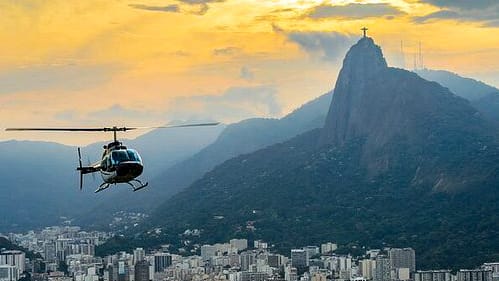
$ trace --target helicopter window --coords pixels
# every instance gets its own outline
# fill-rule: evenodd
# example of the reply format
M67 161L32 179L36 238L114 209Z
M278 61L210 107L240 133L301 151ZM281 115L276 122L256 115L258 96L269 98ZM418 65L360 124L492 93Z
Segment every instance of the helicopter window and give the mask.
M127 149L127 153L130 161L136 161L141 162L141 159L139 155L136 150L131 149Z
M118 164L125 161L136 161L141 162L141 159L139 155L136 151L132 149L127 149L129 150L117 150L112 152L111 155L111 160L112 164Z
M111 154L111 158L112 164L118 164L125 161L130 161L128 155L128 153L124 150L116 150L118 151L113 151Z

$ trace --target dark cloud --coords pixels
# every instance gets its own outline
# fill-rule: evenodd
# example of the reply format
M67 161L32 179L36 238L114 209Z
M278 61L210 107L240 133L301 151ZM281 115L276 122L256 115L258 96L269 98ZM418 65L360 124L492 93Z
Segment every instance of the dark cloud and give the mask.
M335 32L292 32L288 33L285 33L289 40L299 45L301 49L302 49L314 57L318 57L319 59L332 62L336 62L343 57L348 49L355 41L358 37Z
M491 7L497 5L497 0L420 0L420 2L428 3L436 6L448 8L471 9L483 9Z
M232 55L233 55L240 51L240 48L231 46L227 47L221 48L218 48L213 50L213 54L217 56Z
M488 3L488 1L477 1L477 5L472 7L468 7L467 4L461 3L461 1L457 1L454 5L436 12L426 15L418 17L413 17L413 21L419 23L424 23L436 20L449 19L460 21L478 22L487 27L495 27L499 26L499 2L495 1L495 3ZM448 2L446 1L432 1L435 2ZM476 3L473 1L468 1L471 3ZM459 7L458 4L462 4Z
M332 18L353 19L359 19L363 18L372 17L393 16L405 13L395 7L385 3L362 4L356 3L352 3L345 5L327 5L323 4L313 8L308 12L307 16L314 19Z
M260 116L269 116L273 117L281 115L281 107L277 100L277 90L272 86L264 86L244 87L233 87L228 89L221 95L205 95L186 97L180 97L175 99L170 106L173 110L169 111L168 119L207 119L236 121L248 118Z
M419 23L423 23L433 19L452 19L459 18L460 16L458 12L447 10L442 10L423 16L413 18L414 21Z
M154 6L142 4L129 4L130 7L137 9L139 9L151 11L170 12L179 12L180 10L179 6L175 4L164 6Z
M72 90L78 90L96 86L106 82L120 69L114 65L88 65L66 64L60 65L46 65L30 66L23 68L13 69L0 72L0 94L34 91L38 91L51 89Z

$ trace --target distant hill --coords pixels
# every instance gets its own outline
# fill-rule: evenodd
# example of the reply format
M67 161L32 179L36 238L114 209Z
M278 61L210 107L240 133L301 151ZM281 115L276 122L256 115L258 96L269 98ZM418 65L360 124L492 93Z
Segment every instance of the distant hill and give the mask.
M171 167L166 169L159 175L150 181L150 187L139 193L131 194L123 192L117 197L113 197L101 203L78 217L77 223L97 228L104 228L112 218L113 213L120 210L125 210L150 213L163 202L204 175L204 174L225 161L241 154L252 152L273 144L284 141L306 131L323 126L328 107L333 94L327 93L307 103L281 119L272 119L256 118L244 120L227 126L215 141L191 157L179 162Z
M177 164L166 170L164 174L155 180L164 184L177 191L189 185L201 177L216 166L231 158L235 157L242 154L249 153L273 144L285 141L297 135L315 128L319 128L323 126L329 105L332 97L332 93L328 93L317 98L307 103L281 119L266 119L258 118L245 120L228 126L214 143L208 146L190 158Z
M36 254L22 247L16 245L6 238L0 236L0 251L1 249L10 250L18 250L22 251L26 253L26 257L32 259L37 258L41 258L41 256L40 254Z
M420 76L430 81L435 81L448 88L457 95L466 99L488 119L497 123L499 123L499 89L476 80L464 77L454 73L442 70L437 70L423 69L416 72Z
M0 204L5 211L0 222L0 232L25 230L59 223L64 220L81 216L101 204L116 204L118 195L127 198L132 198L134 194L127 186L119 185L97 195L93 192L101 182L100 175L96 175L96 182L89 176L85 176L85 187L83 193L78 190L78 175L75 169L77 162L77 155L76 148L55 143L24 141L8 141L0 143L0 154L4 164L0 166ZM158 131L153 131L134 140L125 141L126 144L139 150L145 163L144 179L156 174L177 162L185 159L213 141L223 129L224 125L216 127L175 129ZM98 160L102 153L102 142L83 148L83 162ZM121 205L122 210L132 209L133 203L131 208Z
M194 243L210 243L224 241L233 236L264 239L276 245L278 249L288 252L291 247L310 245L332 240L352 246L382 247L386 246L415 247L420 268L474 267L484 262L498 259L499 235L499 160L499 142L494 129L468 101L455 95L437 83L427 81L408 71L388 67L380 49L371 38L363 38L349 50L343 63L324 128L310 131L284 142L228 160L161 205L147 222L147 229L162 228L161 236L147 231L139 235L140 241L171 242L187 239ZM187 229L201 229L201 237L178 236Z

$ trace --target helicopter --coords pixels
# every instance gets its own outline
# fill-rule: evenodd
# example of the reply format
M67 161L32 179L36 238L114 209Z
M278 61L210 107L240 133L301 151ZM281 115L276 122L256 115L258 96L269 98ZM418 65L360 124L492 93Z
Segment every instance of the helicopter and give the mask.
M219 125L218 121L213 123L208 123L188 124L167 126L147 127L119 127L115 126L111 127L95 128L7 128L6 131L54 131L77 132L113 132L113 142L103 146L104 150L101 159L87 166L82 166L81 151L80 147L77 148L79 164L76 169L80 174L80 190L83 190L83 175L100 172L103 182L95 191L96 194L114 185L121 183L125 183L131 186L134 192L144 188L148 186L148 182L143 183L141 180L137 179L142 173L144 168L143 162L141 157L137 150L126 147L122 142L118 141L117 136L117 132L125 132L140 129L163 129L189 127L212 126Z

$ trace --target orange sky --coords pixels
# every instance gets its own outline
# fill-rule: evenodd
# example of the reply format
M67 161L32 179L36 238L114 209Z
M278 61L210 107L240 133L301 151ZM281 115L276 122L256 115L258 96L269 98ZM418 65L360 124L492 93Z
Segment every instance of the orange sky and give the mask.
M369 26L369 34L382 47L389 64L403 68L400 41L404 44L405 68L413 69L413 56L421 40L425 66L435 69L447 69L499 87L499 5L487 0L470 1L430 0L357 1L283 0L254 1L244 0L164 0L160 1L130 0L45 1L43 0L0 1L0 128L30 126L59 126L160 125L175 120L217 120L228 123L251 117L280 117L305 102L331 89L346 49L361 36L360 27ZM72 144L82 144L101 140L94 135L78 134L26 134L0 132L0 139L26 139L49 140Z

